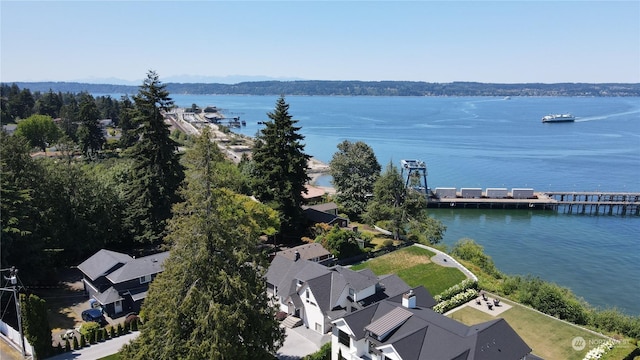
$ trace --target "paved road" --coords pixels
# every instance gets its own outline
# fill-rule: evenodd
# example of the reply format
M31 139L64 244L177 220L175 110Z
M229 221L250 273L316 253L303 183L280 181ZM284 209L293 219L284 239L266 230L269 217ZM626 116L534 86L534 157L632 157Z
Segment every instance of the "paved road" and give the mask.
M79 350L76 350L49 358L47 360L95 360L118 352L122 346L128 343L139 335L139 332L136 332L125 335L86 347Z

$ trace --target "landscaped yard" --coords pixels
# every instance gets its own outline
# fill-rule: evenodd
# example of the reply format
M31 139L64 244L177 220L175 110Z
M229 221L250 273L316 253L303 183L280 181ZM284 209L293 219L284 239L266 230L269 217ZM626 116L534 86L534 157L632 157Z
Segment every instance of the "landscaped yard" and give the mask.
M457 268L440 266L431 262L430 258L436 254L432 252L416 246L411 246L406 248L381 256L353 266L352 269L357 270L368 268L372 270L376 275L391 274L396 274L407 283L411 287L422 285L429 290L431 294L435 296L450 287L461 282L467 277Z
M533 353L545 359L554 359L579 360L583 359L589 349L597 346L603 338L585 330L565 323L509 301L503 300L514 307L500 314L498 318L504 318L525 342L533 349ZM496 317L470 307L463 307L448 316L465 324L470 325L495 319ZM572 342L575 337L581 337L585 339L586 347L580 351L573 349Z

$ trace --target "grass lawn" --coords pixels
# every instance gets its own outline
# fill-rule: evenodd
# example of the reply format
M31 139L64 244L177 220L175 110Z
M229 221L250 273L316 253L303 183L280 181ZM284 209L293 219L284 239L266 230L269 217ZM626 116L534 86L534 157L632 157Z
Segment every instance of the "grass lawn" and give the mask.
M430 258L436 254L432 252L416 246L411 246L367 261L353 266L352 269L357 270L368 268L372 270L376 275L391 274L396 274L407 283L411 287L422 285L430 291L432 295L436 295L448 288L460 282L466 278L464 274L456 268L442 267L431 262Z
M120 360L119 352L105 357L100 358L97 360Z
M546 359L556 359L579 360L583 359L589 349L597 346L602 338L587 331L573 326L518 305L512 302L503 300L514 307L500 314L521 337L533 350L534 354ZM465 324L470 325L494 319L496 318L474 308L464 307L448 316ZM572 347L572 340L579 336L585 339L586 347L579 352Z

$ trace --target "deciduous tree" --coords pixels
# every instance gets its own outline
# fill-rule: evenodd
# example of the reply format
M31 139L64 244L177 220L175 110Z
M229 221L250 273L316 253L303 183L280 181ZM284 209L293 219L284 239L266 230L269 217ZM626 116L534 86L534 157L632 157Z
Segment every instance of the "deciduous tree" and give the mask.
M293 119L289 112L289 106L282 95L277 101L275 110L267 114L270 120L265 122L256 139L253 151L253 192L257 198L279 212L281 221L280 235L287 240L298 239L302 231L304 222L302 208L303 194L306 190L305 185L310 179L307 173L310 156L304 153L304 136L299 133L301 128L296 125L298 121Z
M16 131L16 135L24 136L29 142L32 147L36 147L45 152L48 145L55 143L62 135L62 132L56 125L51 117L47 115L33 115L28 118L19 122Z
M380 175L381 167L375 156L372 148L362 141L352 142L345 140L337 146L339 151L334 154L330 163L330 171L333 178L333 184L337 191L337 200L343 211L351 217L359 218L365 212L367 203L372 195L375 182Z

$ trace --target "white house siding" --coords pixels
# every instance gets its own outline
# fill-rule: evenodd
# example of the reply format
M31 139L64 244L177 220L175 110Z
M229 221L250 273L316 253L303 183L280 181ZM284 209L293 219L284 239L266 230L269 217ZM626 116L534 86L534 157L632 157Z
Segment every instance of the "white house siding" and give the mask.
M402 359L396 351L392 345L387 345L382 347L378 350L381 350L383 354L387 359L394 360L402 360Z
M343 321L339 323L334 324L332 331L332 335L331 340L332 344L331 349L331 360L340 360L337 354L341 351L343 357L349 359L351 352L351 346L348 347L340 343L338 335L340 330L350 335L351 336L352 334L349 329ZM350 339L350 345L353 341L353 339Z
M304 316L303 321L306 327L320 333L325 333L325 318L317 302L313 293L306 284L302 286L299 292L301 298L304 305ZM320 324L320 332L316 328L316 324ZM309 298L307 298L307 291L309 291Z
M376 288L375 284L373 285L358 292L357 292L354 301L359 301L364 299L375 294Z

